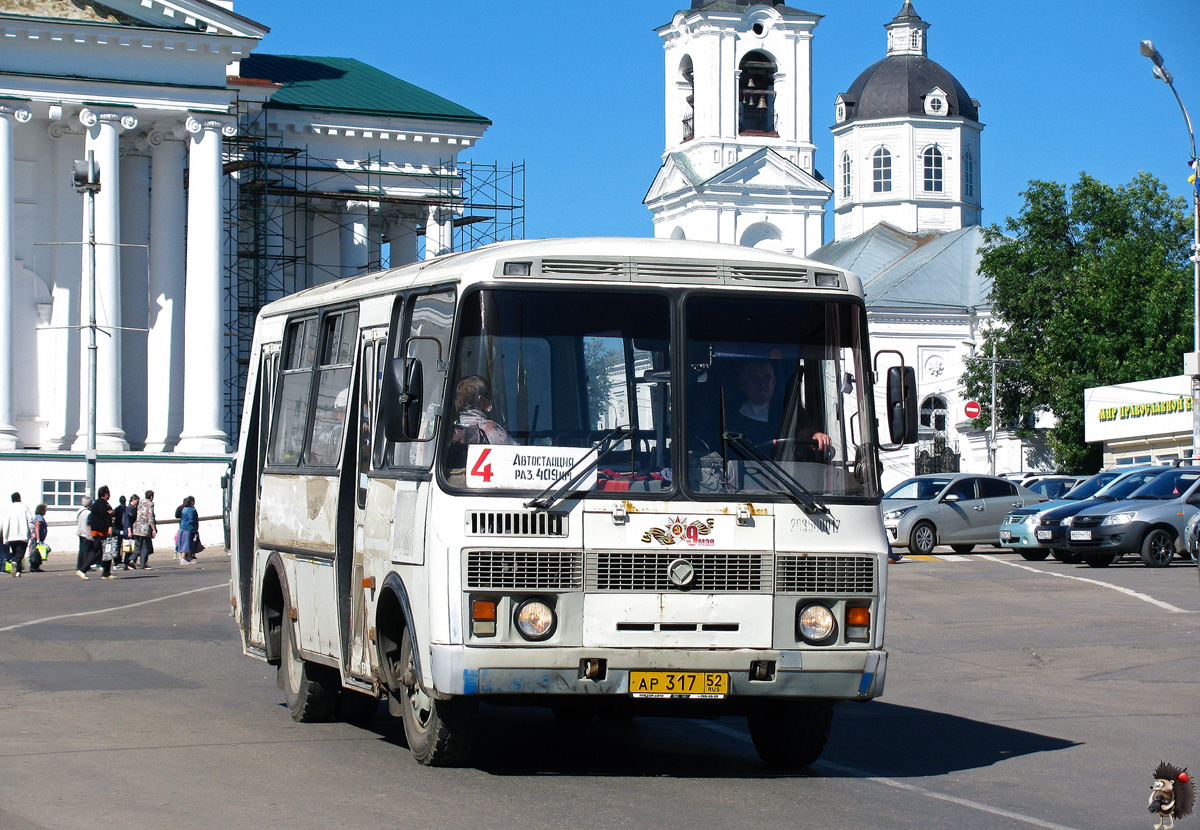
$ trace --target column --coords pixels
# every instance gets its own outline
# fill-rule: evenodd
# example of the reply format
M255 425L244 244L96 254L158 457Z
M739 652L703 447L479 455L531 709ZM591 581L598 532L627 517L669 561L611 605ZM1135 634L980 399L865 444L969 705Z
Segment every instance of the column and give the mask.
M222 380L221 268L223 263L221 226L222 134L236 134L236 124L225 119L191 116L185 125L189 135L189 182L187 203L186 290L184 317L184 428L176 452L225 453L229 451L229 442L223 427L224 391Z
M17 431L14 421L12 402L12 368L13 346L12 290L14 275L13 226L14 180L13 122L28 123L32 114L29 108L0 103L0 449L13 449L18 446Z
M141 369L146 363L148 245L150 220L150 176L151 160L144 137L140 136L121 150L120 189L122 196L120 208L121 316L123 323L121 365L122 396L121 401L122 428L130 448L142 449L145 443L148 388L146 375Z
M146 452L167 452L177 443L183 424L184 385L183 316L185 286L187 209L184 190L185 130L181 124L158 126L147 134L146 140L151 150L151 193L148 289L149 304L146 371L148 383Z
M418 258L418 241L417 220L402 213L389 215L385 227L385 233L389 246L389 261L392 268L416 262Z
M342 277L353 277L367 272L369 260L368 239L368 219L369 203L360 201L347 201L342 207L340 234L340 251L341 273Z
M452 252L452 232L455 213L453 209L434 206L429 208L429 216L426 227L426 245L425 258L428 259Z
M130 113L118 111L113 112L84 108L78 116L85 129L85 156L90 149L99 168L101 187L95 198L96 268L95 288L96 318L99 329L97 341L96 428L96 449L104 451L122 451L128 449L121 422L121 368L120 212L120 172L119 137L122 131L136 127L137 119ZM80 437L76 441L76 449L86 447L88 428L87 380L81 384L84 401L81 407ZM82 305L82 323L86 325L88 300L85 294ZM83 254L85 273L88 253L86 246ZM84 227L84 240L89 231Z

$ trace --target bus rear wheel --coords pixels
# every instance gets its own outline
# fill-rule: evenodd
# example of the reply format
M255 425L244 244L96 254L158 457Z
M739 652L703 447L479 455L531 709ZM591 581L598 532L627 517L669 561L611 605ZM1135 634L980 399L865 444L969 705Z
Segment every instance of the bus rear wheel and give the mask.
M819 758L826 744L832 724L833 704L827 701L774 701L760 704L747 715L750 734L757 752L767 764L780 767L798 767L811 765Z
M304 660L300 656L294 640L294 625L285 612L281 634L281 659L278 667L279 685L284 690L286 702L292 718L298 722L323 722L329 720L337 708L340 686L340 681L331 670Z
M474 700L460 699L443 700L432 697L422 688L416 669L411 634L405 629L401 650L401 688L395 690L395 694L400 695L401 713L405 735L411 752L419 763L429 766L459 766L467 761L473 747L477 717L477 704Z

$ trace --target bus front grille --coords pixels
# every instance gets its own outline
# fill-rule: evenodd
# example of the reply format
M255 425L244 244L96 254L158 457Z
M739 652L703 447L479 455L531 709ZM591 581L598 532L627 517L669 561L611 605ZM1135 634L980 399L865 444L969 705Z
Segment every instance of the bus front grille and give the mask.
M589 552L587 562L587 590L601 592L629 591L634 592L661 592L677 590L688 590L704 592L769 592L772 581L771 555L762 553L676 552L646 552L638 551L606 552ZM671 565L682 558L690 564L693 576L690 583L680 586L671 581Z
M776 559L776 592L783 594L873 594L876 590L876 558L872 556L809 555L805 556L779 555Z
M467 511L465 518L465 533L469 536L485 536L562 537L567 536L567 518L565 514L540 511Z
M467 552L467 588L474 589L569 590L577 590L582 587L582 554L577 551L506 551L476 550Z

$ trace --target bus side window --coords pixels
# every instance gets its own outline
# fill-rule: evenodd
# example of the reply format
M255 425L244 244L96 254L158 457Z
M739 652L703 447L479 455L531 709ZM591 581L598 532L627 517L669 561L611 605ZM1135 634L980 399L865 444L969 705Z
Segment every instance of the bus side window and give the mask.
M278 402L274 409L268 457L270 465L298 466L306 432L312 377L316 355L318 328L315 316L289 323L285 340L283 359L279 362Z
M432 462L434 447L432 439L444 397L450 334L453 323L455 296L453 290L415 296L409 307L403 337L395 336L389 353L393 359L401 356L402 350L407 349L406 358L421 360L424 378L423 407L418 440L390 444L384 458L386 466L396 468L414 468L427 469Z
M337 466L340 457L346 417L349 407L349 396L354 346L358 338L357 310L328 315L323 318L320 362L316 370L316 393L312 425L304 460L305 465L327 467Z

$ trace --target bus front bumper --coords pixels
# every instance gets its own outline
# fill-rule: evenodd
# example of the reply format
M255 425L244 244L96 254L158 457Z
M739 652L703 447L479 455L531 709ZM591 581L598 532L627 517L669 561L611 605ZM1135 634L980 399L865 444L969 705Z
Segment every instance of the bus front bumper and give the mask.
M583 695L628 696L630 671L674 671L727 672L729 677L729 698L754 697L851 699L866 700L883 694L888 653L881 649L844 649L821 651L788 651L743 649L721 650L656 650L597 648L484 648L432 645L432 669L436 695ZM595 680L584 677L583 661L604 660L604 678ZM751 663L757 661L773 663L774 673L767 679L751 679Z

